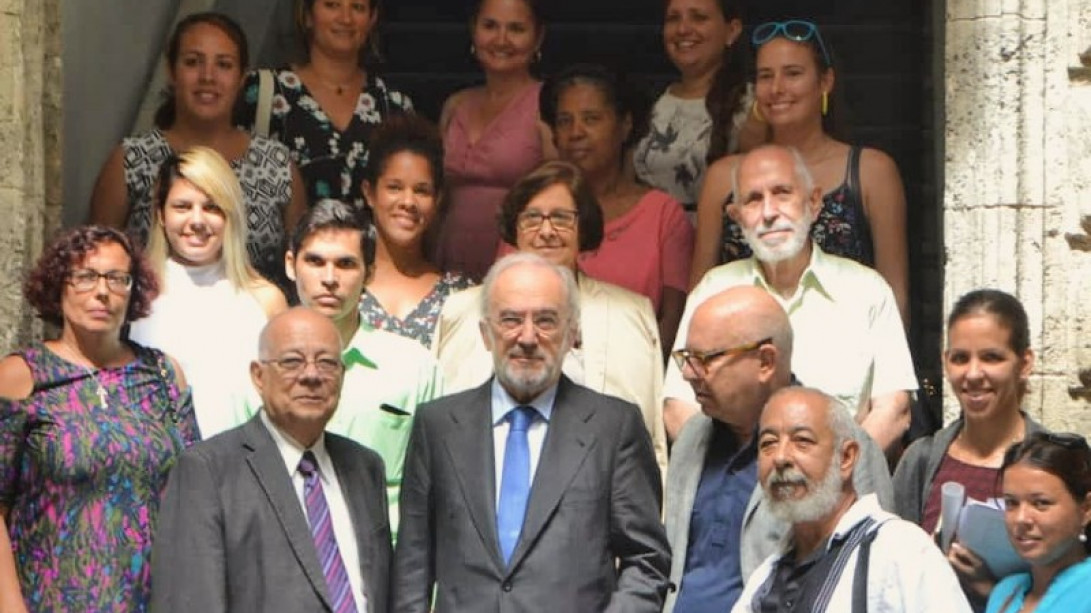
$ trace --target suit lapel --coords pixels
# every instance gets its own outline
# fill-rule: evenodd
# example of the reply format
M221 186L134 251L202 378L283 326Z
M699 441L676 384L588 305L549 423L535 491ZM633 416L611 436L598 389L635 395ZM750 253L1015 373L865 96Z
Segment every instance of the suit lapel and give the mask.
M342 441L327 435L325 439L326 448L336 471L341 491L347 506L352 523L356 541L361 574L365 583L364 589L368 596L369 609L373 608L373 598L376 592L372 590L373 564L376 554L373 541L370 537L372 533L372 518L380 517L387 510L379 507L380 499L370 498L365 494L372 492L382 492L386 485L382 483L368 483L370 476L365 466L355 464L351 455L342 445Z
M558 387L551 419L535 473L521 536L512 557L510 568L515 568L537 538L557 506L563 494L577 473L594 442L594 437L588 431L586 424L594 414L593 407L576 403L573 397L575 386L568 378L562 377Z
M460 488L472 521L498 569L504 568L500 557L496 524L495 497L496 492L494 450L491 419L491 379L467 396L464 404L451 410L452 430L445 442Z
M606 363L609 350L609 301L601 299L598 282L581 273L578 278L581 297L580 327L582 340L581 347L583 354L583 385L594 390L604 390L606 382Z
M295 556L308 579L327 608L331 607L325 578L318 560L312 535L298 497L293 487L283 459L272 437L261 420L260 414L254 416L246 425L244 431L244 445L250 452L246 457L246 461L266 496L287 538Z

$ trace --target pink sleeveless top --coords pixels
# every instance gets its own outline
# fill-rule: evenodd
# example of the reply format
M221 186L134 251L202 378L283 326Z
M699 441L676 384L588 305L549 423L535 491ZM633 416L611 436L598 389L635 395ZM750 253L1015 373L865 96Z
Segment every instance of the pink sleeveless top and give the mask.
M440 230L436 258L441 270L462 272L477 279L482 278L494 260L499 242L497 215L502 201L512 185L542 160L538 101L541 83L534 83L515 96L505 109L486 126L476 142L470 143L468 118L476 111L477 97L472 97L455 108L444 136L445 154L444 165L448 186L447 213Z

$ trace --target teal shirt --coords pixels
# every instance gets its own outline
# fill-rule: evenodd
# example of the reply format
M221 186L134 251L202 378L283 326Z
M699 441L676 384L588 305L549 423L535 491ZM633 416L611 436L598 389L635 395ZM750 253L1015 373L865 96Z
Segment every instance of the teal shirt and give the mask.
M385 464L391 531L396 539L399 516L398 502L407 446L413 419L417 406L442 395L443 386L438 364L430 352L417 342L399 335L361 325L342 354L345 370L339 405L325 430L349 438L377 452ZM248 410L251 416L257 411L255 406Z

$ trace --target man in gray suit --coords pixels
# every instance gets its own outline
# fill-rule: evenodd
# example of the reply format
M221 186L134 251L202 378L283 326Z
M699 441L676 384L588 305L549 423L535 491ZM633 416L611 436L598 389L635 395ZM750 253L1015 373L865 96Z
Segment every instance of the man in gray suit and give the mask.
M481 332L493 357L495 376L481 386L420 407L411 434L402 488L400 533L395 555L392 608L399 613L428 612L434 588L436 612L608 611L659 612L667 586L669 550L660 520L660 480L651 443L637 406L575 385L561 374L561 361L577 337L579 317L578 293L572 273L530 253L517 253L496 262L484 281Z
M337 405L343 375L340 338L331 320L314 311L298 307L272 318L261 333L258 359L251 363L251 376L264 405L251 421L186 450L172 470L160 515L152 559L152 610L164 612L280 612L383 613L388 611L388 585L391 550L382 461L377 454L348 439L323 432Z
M769 293L756 286L736 286L711 297L695 309L688 331L686 347L671 354L696 395L703 411L687 421L674 445L668 470L666 498L666 529L672 548L671 581L678 588L668 596L664 612L696 613L729 610L741 593L745 579L776 547L790 526L768 513L757 477L757 446L755 434L764 404L773 393L791 384L792 328L786 312ZM889 508L893 495L888 468L880 447L857 425L861 451L860 463L853 475L855 486L862 494L877 492L880 501Z

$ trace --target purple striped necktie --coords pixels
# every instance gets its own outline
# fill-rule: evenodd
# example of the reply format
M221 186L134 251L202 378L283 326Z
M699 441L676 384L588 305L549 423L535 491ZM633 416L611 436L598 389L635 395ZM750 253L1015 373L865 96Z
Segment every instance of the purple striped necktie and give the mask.
M332 606L334 613L358 613L346 569L339 550L333 530L331 515L319 476L315 455L309 450L303 454L297 469L304 476L304 495L307 514L319 561L326 579Z

